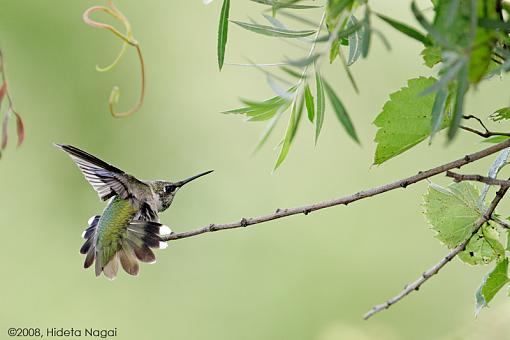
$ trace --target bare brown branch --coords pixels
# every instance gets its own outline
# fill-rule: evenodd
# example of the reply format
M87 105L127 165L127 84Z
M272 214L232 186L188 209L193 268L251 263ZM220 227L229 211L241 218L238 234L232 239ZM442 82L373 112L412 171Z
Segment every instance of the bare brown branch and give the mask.
M480 175L476 175L468 174L470 175L460 174L451 171L447 171L445 176L453 178L455 182L468 181L474 181L484 183L489 185L504 186L510 186L510 180L501 180Z
M299 214L308 214L314 211L339 205L346 205L355 201L374 196L394 189L403 188L436 175L455 168L459 168L465 165L495 153L506 148L510 147L510 139L503 142L474 153L465 156L456 160L433 168L425 171L421 171L417 174L400 180L343 197L293 208L277 209L274 213L256 217L244 218L230 223L220 224L212 224L188 231L170 234L164 239L167 241L187 238L210 232L232 229L254 225L289 216Z

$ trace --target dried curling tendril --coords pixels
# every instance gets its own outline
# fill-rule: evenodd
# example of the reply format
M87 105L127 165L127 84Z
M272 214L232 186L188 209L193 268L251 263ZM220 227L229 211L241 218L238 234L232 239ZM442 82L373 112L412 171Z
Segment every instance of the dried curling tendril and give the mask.
M128 45L132 46L136 49L140 64L141 79L140 94L138 101L134 107L126 111L118 112L116 108L120 95L120 90L118 86L114 86L109 97L109 110L113 117L126 117L138 111L141 107L143 103L145 92L145 74L144 61L138 41L134 38L131 26L128 20L110 0L107 6L94 6L86 10L83 14L83 19L86 24L92 27L104 29L108 30L123 41L121 49L118 55L110 65L103 67L96 65L96 70L100 72L105 72L110 70L117 65L126 50ZM111 25L92 20L90 16L94 13L99 11L104 12L110 15L115 19L119 21L123 24L126 33L122 33Z

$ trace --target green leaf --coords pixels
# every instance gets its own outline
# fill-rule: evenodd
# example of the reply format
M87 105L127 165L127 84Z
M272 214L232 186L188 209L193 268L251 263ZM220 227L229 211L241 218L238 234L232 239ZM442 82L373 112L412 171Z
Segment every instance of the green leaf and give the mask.
M487 307L489 302L493 299L497 292L507 284L510 280L507 275L508 269L508 260L506 257L504 260L498 263L492 271L485 275L480 286L477 290L475 294L476 303L475 310L475 315L478 315L480 311L483 307Z
M432 110L431 128L430 137L430 144L433 138L437 132L441 129L445 116L446 105L448 96L448 90L445 88L440 88L436 94Z
M425 216L432 229L436 232L436 236L443 244L449 248L454 248L472 236L474 223L482 216L482 209L486 208L479 205L479 192L471 183L465 182L453 183L446 188L440 186L435 184L431 184L427 193L424 197ZM495 260L501 259L504 255L504 248L498 240L499 234L494 224L491 222L484 224L468 243L464 251L459 254L459 258L466 263L473 265L485 264Z
M487 72L491 61L491 55L496 39L495 31L485 27L476 25L478 22L490 20L498 19L496 0L457 0L455 5L453 1L440 1L435 9L436 15L434 19L434 28L441 37L445 40L441 44L443 48L448 45L448 50L464 50L469 51L468 57L468 76L469 82L475 84L479 82Z
M308 84L306 84L304 92L304 95L306 106L308 118L310 122L313 122L315 115L315 113L314 108L315 110L314 98L311 92L311 90Z
M421 53L422 57L424 61L425 65L431 68L435 65L440 62L442 58L441 55L441 50L440 46L434 45L430 46L425 47Z
M464 111L464 99L465 95L469 89L468 72L468 68L464 63L461 69L458 74L457 81L457 90L455 98L455 102L453 112L451 123L448 132L448 139L451 140L454 138L458 130Z
M435 184L429 185L428 191L424 197L424 207L427 220L433 230L438 234L434 235L445 245L449 248L453 248L457 246L469 237L472 232L473 224L481 215L478 204L479 192L470 182L461 182L459 183L453 183L446 188Z
M276 170L282 163L285 159L290 149L291 144L297 128L298 124L298 108L295 101L292 106L291 115L289 119L288 125L282 146L281 147L279 155L275 165L274 170Z
M217 49L218 65L220 70L222 69L224 62L226 43L227 45L228 29L228 23L230 4L230 0L224 0L221 10L219 23L218 36Z
M284 8L295 9L311 9L320 8L323 6L311 5L303 5L295 4L296 0L287 1L265 0L250 0L252 1L261 4L272 6L276 9Z
M501 169L507 164L507 160L510 153L510 148L506 148L500 152L489 168L488 175L489 178L496 178ZM486 184L485 183L481 194L479 200L480 203L483 203L489 190L490 186L490 185Z
M365 17L363 21L363 29L362 44L361 51L363 58L367 58L369 50L370 46L371 38L372 31L369 18L370 14L370 13L367 6L367 9L365 13Z
M284 110L279 110L276 115L275 114L267 124L260 137L257 146L253 152L257 152L265 143L282 115Z
M321 76L317 68L315 72L316 76L317 101L316 120L316 129L315 142L317 143L318 138L320 134L323 124L324 120L325 104L325 98L323 85Z
M348 78L356 93L359 93L359 90L355 80L346 61L342 51L340 50L339 49L339 54L342 65L348 77Z
M281 66L280 69L289 75L297 79L301 79L302 78L302 74L290 68L285 66Z
M331 0L329 1L328 2L327 13L329 18L328 19L330 20L338 17L341 12L345 9L350 8L350 7L354 1L355 0Z
M427 46L432 44L431 43L430 39L415 29L409 26L408 25L386 16L381 14L376 14L378 17L402 33L416 40L421 42Z
M344 106L334 91L329 84L325 81L323 81L323 84L337 117L342 125L345 129L348 134L353 140L359 144L360 142L355 130L354 126Z
M363 33L362 29L355 31L355 34L348 35L349 54L348 59L346 65L349 66L358 60L361 53L361 49ZM358 21L352 14L347 23L348 26L357 24Z
M494 224L491 222L483 225L481 229L473 236L463 252L459 253L459 259L468 264L473 265L480 265L487 264L495 260L499 261L505 256L505 250L503 246L499 241L499 233Z
M493 121L497 121L506 120L510 119L510 107L505 107L497 110L489 116Z
M408 80L408 85L396 92L390 94L390 100L385 103L382 112L374 119L374 124L379 128L376 135L375 140L377 144L374 160L374 164L381 164L389 159L398 155L411 148L425 139L430 135L433 104L435 99L433 94L422 96L418 95L425 89L431 86L437 80L433 77L428 78L420 77ZM441 124L441 128L447 127L448 123L446 116Z
M231 20L231 22L243 28L256 33L260 34L274 37L291 38L296 38L309 36L315 33L315 30L301 30L297 31L286 29L278 28L270 26L243 22Z
M482 140L481 142L486 143L488 143L497 144L509 139L510 137L508 136L494 136Z

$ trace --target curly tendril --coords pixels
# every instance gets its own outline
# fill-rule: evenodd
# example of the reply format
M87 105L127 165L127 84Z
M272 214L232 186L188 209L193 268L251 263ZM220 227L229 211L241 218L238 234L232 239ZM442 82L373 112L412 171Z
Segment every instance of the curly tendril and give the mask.
M118 55L110 65L103 67L96 65L96 70L100 72L105 72L110 70L118 64L124 53L128 45L132 46L136 49L140 64L141 82L139 99L135 106L126 111L118 112L116 108L120 95L120 90L118 86L114 86L109 97L109 105L110 113L115 117L123 117L131 115L139 110L143 103L145 91L145 74L144 61L138 41L134 38L131 26L128 20L110 0L107 6L94 6L86 10L83 14L83 19L86 24L92 27L104 29L108 30L123 41L121 49ZM117 29L111 25L92 20L90 16L94 13L99 11L104 12L110 15L115 19L119 21L123 24L126 33L122 33Z

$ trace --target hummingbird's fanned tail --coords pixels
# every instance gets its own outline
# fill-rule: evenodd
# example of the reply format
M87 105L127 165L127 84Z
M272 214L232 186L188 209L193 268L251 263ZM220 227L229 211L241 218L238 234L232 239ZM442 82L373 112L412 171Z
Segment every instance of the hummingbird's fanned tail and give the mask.
M138 261L149 263L153 263L157 260L151 248L158 248L163 249L167 247L167 243L163 241L163 237L168 235L172 232L169 227L156 222L135 220L131 222L119 237L118 242L113 242L106 245L98 246L98 234L97 227L100 216L95 216L90 219L89 227L84 231L83 236L86 240L79 252L86 255L84 266L86 268L90 267L95 261L95 273L98 277L102 272L108 278L112 280L116 277L118 271L119 263L127 273L134 276L138 275L139 269Z

